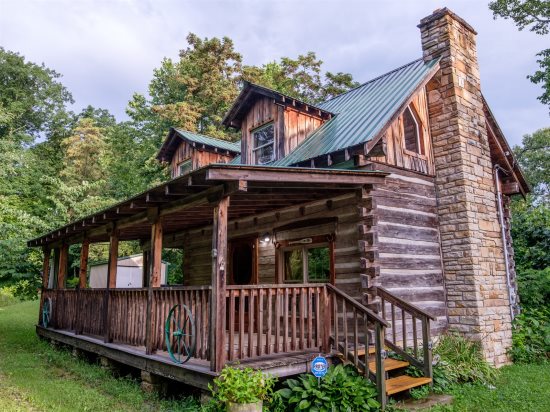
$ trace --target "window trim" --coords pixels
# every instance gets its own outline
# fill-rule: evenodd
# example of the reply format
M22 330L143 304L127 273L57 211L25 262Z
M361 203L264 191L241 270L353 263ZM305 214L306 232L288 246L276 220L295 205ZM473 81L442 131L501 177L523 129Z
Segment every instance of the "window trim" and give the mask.
M333 283L334 274L333 271L334 264L333 263L333 255L334 241L326 241L324 242L320 242L301 245L284 246L279 248L279 252L277 256L281 263L278 267L280 272L279 275L280 283L285 284L318 283ZM329 277L325 280L310 280L309 277L307 251L310 249L321 248L326 247L329 252ZM292 250L302 250L302 270L303 276L301 281L285 280L285 252Z
M422 123L418 117L414 108L410 105L408 105L403 112L403 117L408 110L412 118L415 125L417 150L411 150L406 147L406 140L404 124L404 119L403 122L403 147L404 151L408 154L412 154L418 156L425 156L424 150L423 137L423 130Z
M184 175L186 173L188 173L193 170L192 157L188 157L177 164L177 177ZM188 170L184 173L181 173L181 167L185 165L185 166L189 165L190 166Z
M270 121L260 126L255 128L250 131L250 135L252 142L252 158L255 165L266 165L276 160L275 149L275 126L273 121ZM271 143L267 143L256 147L254 146L255 140L254 134L269 127L273 127L273 139ZM256 153L261 149L272 145L273 149L272 159L270 161L263 163L257 163Z

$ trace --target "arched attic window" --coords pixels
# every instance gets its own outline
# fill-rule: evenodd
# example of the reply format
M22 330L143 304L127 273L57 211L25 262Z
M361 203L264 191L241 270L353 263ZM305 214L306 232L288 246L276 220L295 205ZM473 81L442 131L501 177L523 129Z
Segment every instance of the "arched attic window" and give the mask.
M422 129L421 124L414 110L410 105L405 110L403 114L404 135L404 139L405 149L412 152L423 154L423 150Z

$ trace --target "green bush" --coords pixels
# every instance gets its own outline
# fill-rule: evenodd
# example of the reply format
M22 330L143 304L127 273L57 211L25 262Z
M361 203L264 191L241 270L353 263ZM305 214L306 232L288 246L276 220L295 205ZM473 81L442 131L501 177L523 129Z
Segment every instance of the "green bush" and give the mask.
M289 379L284 382L285 388L275 392L273 406L274 411L299 411L303 410L315 412L330 411L374 411L379 409L380 405L376 399L377 393L373 384L362 376L351 366L338 365L329 367L327 375L319 381L313 375L307 374L300 375L297 379Z
M256 371L250 368L239 369L230 367L225 367L222 371L219 377L214 380L214 385L208 385L212 393L214 401L222 410L228 402L237 403L252 403L260 401L269 401L271 396L276 379L267 376L260 371Z
M479 342L470 340L457 333L452 332L441 336L439 341L433 350L435 362L434 371L434 384L443 387L459 383L481 383L486 384L493 383L496 377L497 373L496 369L486 361L484 360Z
M550 358L550 309L543 307L538 309L534 308L526 308L515 318L513 328L513 333L512 337L513 343L510 354L514 362L523 363L547 362Z
M14 295L13 286L5 286L0 288L0 307L6 306L17 303L19 301Z
M29 300L34 300L38 299L38 294L41 284L41 279L38 277L31 277L33 278L24 279L17 281L13 286L13 293L15 297L19 299L24 301Z

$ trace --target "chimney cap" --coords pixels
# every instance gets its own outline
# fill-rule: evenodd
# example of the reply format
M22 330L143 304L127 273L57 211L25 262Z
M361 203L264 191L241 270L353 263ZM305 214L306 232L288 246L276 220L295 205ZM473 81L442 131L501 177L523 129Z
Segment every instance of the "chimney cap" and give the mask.
M460 23L467 29L477 36L477 31L468 23L462 18L446 7L434 10L432 14L428 16L421 19L420 23L417 27L421 29L433 22L442 18L447 15Z

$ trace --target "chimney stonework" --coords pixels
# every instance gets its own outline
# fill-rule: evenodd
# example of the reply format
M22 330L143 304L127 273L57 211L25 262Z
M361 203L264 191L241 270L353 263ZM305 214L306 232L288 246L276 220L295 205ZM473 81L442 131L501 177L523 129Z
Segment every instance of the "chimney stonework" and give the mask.
M460 331L471 338L481 341L484 354L487 360L498 366L508 363L507 351L511 345L511 323L505 267L500 231L492 166L482 98L476 48L476 31L467 23L446 8L437 11L420 21L420 26L424 61L440 58L440 70L427 85L429 116L436 172L436 184L438 196L438 209L448 313L449 328Z

